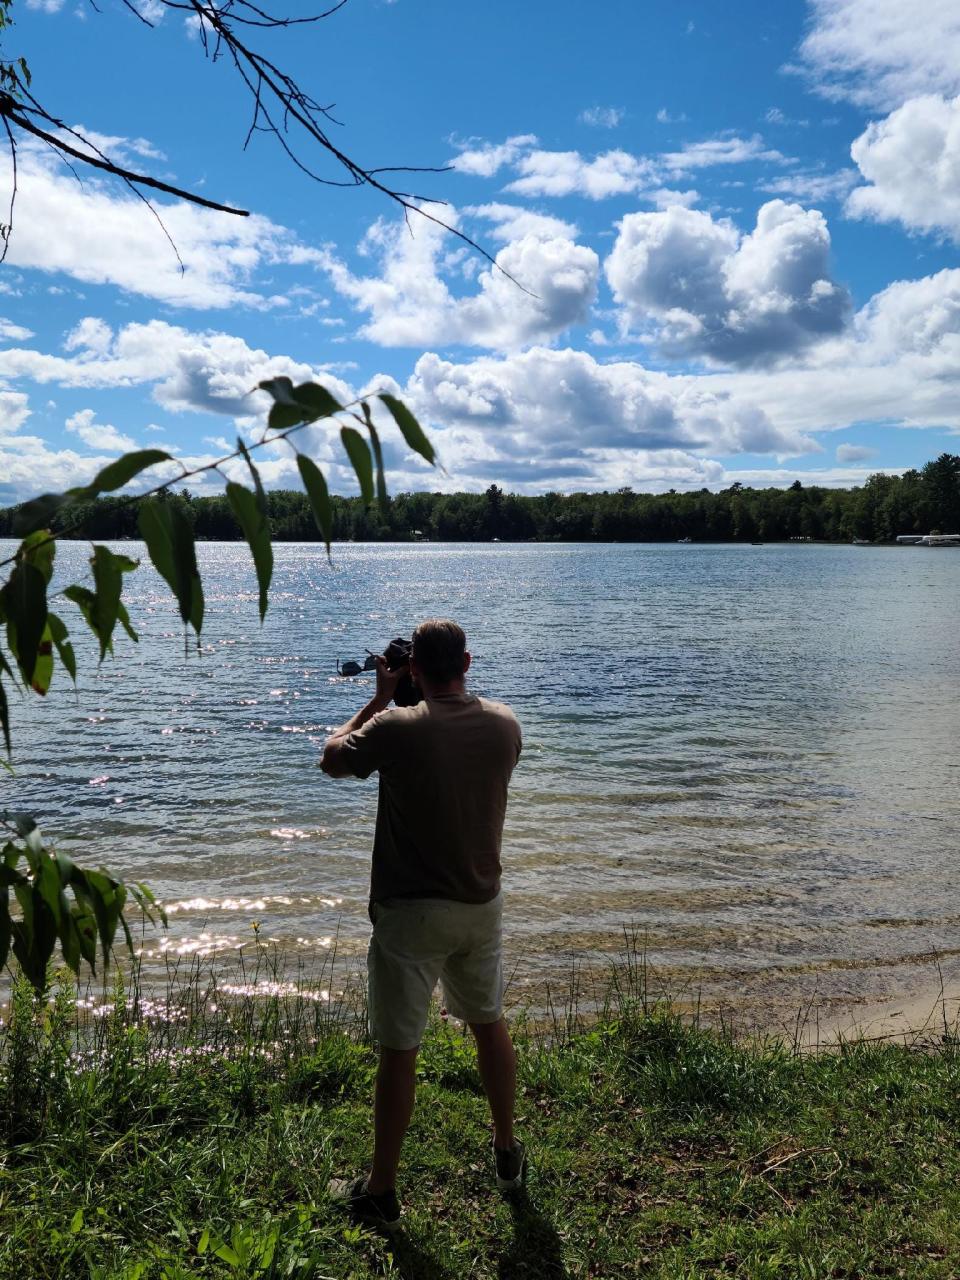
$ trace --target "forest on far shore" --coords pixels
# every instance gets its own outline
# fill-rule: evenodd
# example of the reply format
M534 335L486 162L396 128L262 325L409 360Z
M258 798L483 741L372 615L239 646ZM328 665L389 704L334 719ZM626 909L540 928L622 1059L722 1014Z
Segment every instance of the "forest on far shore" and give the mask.
M334 541L401 541L423 539L442 541L534 540L549 541L739 541L764 540L891 541L901 534L960 533L960 456L944 453L918 470L909 470L898 476L875 473L861 486L846 490L804 485L798 479L788 488L753 489L736 483L721 491L639 493L625 487L612 492L508 494L494 484L482 493L400 492L384 506L365 507L359 498L333 497ZM56 530L61 536L105 539L138 537L136 502L127 497L108 497L67 507ZM166 501L180 504L192 522L196 538L218 541L243 537L224 495L196 496L185 489L165 492ZM267 494L273 539L281 541L315 541L321 538L303 492L275 489ZM0 510L0 536L10 536L17 507Z

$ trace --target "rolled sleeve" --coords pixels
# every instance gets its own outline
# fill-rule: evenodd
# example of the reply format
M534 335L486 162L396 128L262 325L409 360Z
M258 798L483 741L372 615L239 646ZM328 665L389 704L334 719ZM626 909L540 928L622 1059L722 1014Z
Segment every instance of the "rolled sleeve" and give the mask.
M384 718L386 713L379 713L359 729L348 735L340 745L339 758L350 775L365 780L375 771L380 769L386 758L386 749L389 736L389 727Z

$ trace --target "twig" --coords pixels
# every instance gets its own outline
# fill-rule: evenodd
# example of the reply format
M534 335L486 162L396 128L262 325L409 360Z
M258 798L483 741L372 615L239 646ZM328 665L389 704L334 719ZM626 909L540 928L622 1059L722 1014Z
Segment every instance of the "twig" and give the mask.
M6 259L10 243L13 226L14 210L18 189L17 145L8 120L4 117L3 122L9 142L12 166L12 184L9 207L8 222L2 236L3 242L3 248L0 254L0 264Z
M149 187L216 211L243 217L249 216L249 211L221 204L150 176L135 172L106 159L81 151L66 141L42 129L23 115L14 100L5 94L0 94L0 117L47 143L59 152L63 152L86 164L121 178L129 183Z

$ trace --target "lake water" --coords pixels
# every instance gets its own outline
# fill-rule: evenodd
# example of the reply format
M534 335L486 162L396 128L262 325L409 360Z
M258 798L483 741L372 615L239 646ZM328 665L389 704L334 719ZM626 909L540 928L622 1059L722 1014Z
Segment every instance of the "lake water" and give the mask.
M16 779L0 782L4 803L36 812L48 834L79 858L149 882L171 912L169 934L147 932L144 957L231 951L252 940L251 924L297 955L362 954L367 936L366 896L377 783L327 780L316 766L324 736L368 699L372 678L338 679L335 659L362 658L425 616L450 615L463 623L474 657L470 686L515 707L526 745L514 780L503 853L514 1001L540 1001L547 984L563 986L574 955L589 970L624 948L624 928L634 930L661 981L748 1007L813 998L844 1002L891 990L930 966L930 952L957 955L960 889L956 868L960 831L960 554L949 550L795 546L579 545L347 545L336 548L332 567L317 545L279 545L268 619L259 627L252 567L242 543L199 547L208 603L202 653L187 654L167 590L147 566L132 577L128 604L142 643L116 642L123 659L97 666L85 642L76 697L61 673L48 699L13 700ZM88 546L63 544L57 578L85 571Z

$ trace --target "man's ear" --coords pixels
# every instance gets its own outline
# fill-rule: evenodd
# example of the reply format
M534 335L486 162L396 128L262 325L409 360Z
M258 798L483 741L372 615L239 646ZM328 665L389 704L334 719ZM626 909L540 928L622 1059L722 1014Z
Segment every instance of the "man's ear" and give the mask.
M469 669L471 662L471 654L468 652L464 652L464 657L463 674L465 675Z

